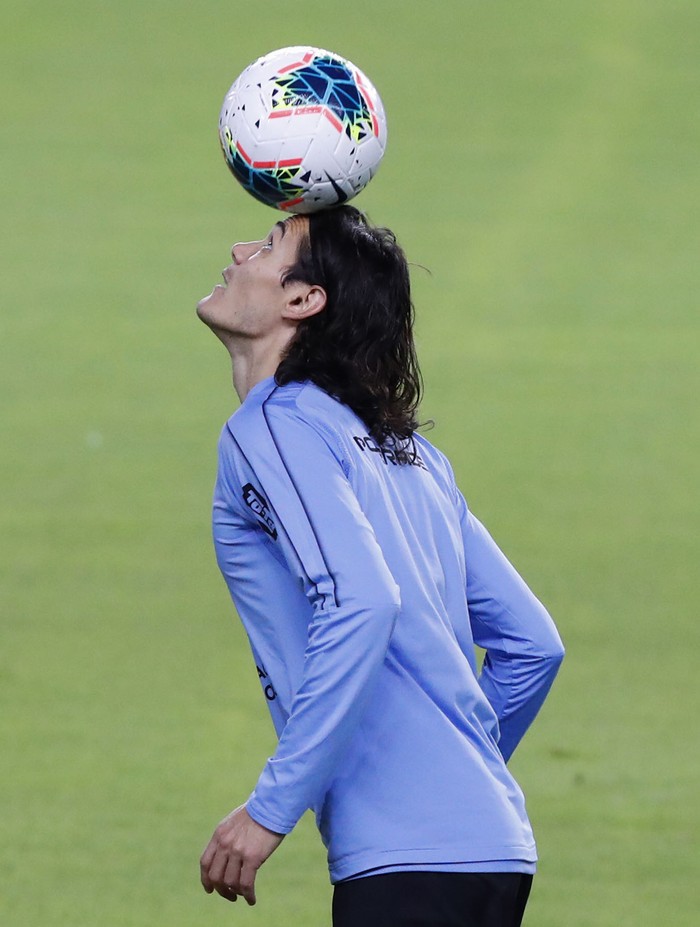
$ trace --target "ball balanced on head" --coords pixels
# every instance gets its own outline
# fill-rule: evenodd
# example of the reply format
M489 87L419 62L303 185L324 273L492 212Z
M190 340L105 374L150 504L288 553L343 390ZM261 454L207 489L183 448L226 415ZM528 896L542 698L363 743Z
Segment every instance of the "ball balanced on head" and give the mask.
M236 178L249 193L265 204L293 213L309 213L346 202L362 190L377 171L385 150L387 134L386 120L381 100L372 83L354 64L334 53L313 47L295 46L274 51L258 59L242 72L225 97L219 118L219 135L226 162Z

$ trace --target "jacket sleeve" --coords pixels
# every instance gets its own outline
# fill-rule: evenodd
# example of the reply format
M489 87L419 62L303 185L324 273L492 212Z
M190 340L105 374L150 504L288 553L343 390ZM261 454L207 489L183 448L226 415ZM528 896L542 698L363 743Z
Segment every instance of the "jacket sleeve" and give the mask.
M482 524L469 511L463 498L459 493L460 514L465 552L467 579L467 598L474 642L486 651L479 683L497 715L500 732L499 747L504 758L508 760L541 707L557 673L564 655L562 642L550 616L500 550Z
M244 451L284 534L283 552L290 570L299 577L312 608L301 680L292 700L290 714L273 757L269 759L246 806L252 818L273 831L287 834L306 810L319 804L337 768L345 748L369 703L373 683L384 660L400 604L399 591L386 564L374 534L357 501L339 456L316 429L287 408L270 405L264 411L265 427Z

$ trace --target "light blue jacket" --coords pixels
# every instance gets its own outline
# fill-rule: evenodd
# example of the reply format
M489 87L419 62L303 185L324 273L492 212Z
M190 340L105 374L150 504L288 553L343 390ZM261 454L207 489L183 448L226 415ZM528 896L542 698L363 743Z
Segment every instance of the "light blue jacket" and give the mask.
M213 522L216 556L250 641L261 684L280 742L266 765L246 806L254 819L274 832L289 833L306 809L313 808L327 850L333 883L369 870L402 868L533 871L537 854L521 791L504 764L541 706L564 654L552 620L466 506L445 456L416 434L413 455L379 448L355 413L310 383L277 387L270 378L257 385L222 430ZM487 650L483 670L478 677L474 643Z

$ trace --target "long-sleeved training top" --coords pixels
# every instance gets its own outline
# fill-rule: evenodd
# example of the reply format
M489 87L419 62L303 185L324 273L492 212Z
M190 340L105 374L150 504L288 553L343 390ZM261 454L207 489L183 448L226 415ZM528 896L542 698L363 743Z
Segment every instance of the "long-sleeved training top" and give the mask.
M258 673L279 739L246 806L253 819L274 832L289 833L306 809L313 808L328 854L332 882L365 872L400 868L534 871L536 850L521 791L504 765L545 698L563 656L561 641L549 616L468 509L445 457L418 434L411 452L379 447L355 413L311 383L294 383L279 388L272 377L256 385L222 430L212 525L217 558L250 641ZM486 649L486 659L479 677L473 644Z

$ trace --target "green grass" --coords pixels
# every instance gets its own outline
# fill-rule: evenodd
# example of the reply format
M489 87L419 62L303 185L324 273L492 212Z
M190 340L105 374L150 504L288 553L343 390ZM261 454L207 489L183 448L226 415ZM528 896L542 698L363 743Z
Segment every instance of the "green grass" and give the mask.
M12 927L141 927L243 923L327 925L330 891L313 822L305 820L261 872L258 909L232 908L198 889L197 858L215 822L246 796L274 742L248 650L214 565L208 517L218 429L235 405L226 355L194 317L194 303L216 281L232 241L264 233L276 216L235 188L217 149L216 120L222 96L239 70L261 52L286 44L311 43L339 50L367 70L382 94L390 120L389 148L382 170L357 203L398 233L416 267L419 344L427 385L423 416L437 420L431 437L449 453L468 499L556 617L569 653L549 703L512 763L528 797L542 859L526 923L540 927L647 927L695 925L699 818L697 788L699 686L692 661L700 643L696 610L699 511L696 464L700 451L697 293L700 286L698 64L700 13L694 0L591 2L358 2L343 10L317 1L240 8L224 3L10 0L0 41L3 247L0 383L4 396L0 486L0 704L1 920Z

